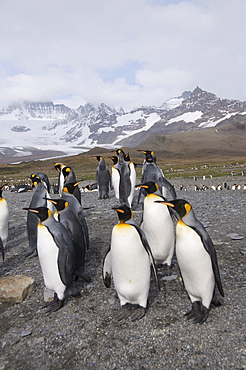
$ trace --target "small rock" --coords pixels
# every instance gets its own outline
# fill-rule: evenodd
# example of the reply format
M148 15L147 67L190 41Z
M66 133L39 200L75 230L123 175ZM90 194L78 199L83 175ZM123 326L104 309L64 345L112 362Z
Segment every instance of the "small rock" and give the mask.
M33 334L32 333L32 331L30 330L25 330L20 334L22 338L23 337Z
M246 247L242 247L241 249L240 247L240 253L244 255L246 254Z
M9 276L5 278L0 279L0 302L13 303L20 303L24 301L28 295L29 294L31 293L35 286L35 281L33 278L22 275L12 275L14 276Z
M169 275L171 276L166 276L160 279L163 281L169 281L173 280L177 278L177 275Z
M236 236L231 236L231 239L234 240L241 240L245 238L242 236L238 235Z

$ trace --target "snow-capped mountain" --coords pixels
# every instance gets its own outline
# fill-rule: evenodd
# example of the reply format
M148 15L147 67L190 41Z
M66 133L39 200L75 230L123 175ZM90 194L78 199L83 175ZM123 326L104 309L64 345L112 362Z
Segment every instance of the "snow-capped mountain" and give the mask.
M122 146L134 147L153 134L160 133L172 133L191 130L199 130L208 127L213 127L226 121L233 116L246 115L246 102L227 99L221 99L212 93L203 90L198 87L192 92L186 91L180 96L168 100L159 107L149 106L142 107L126 112L122 109L117 110L102 103L98 106L87 104L76 109L72 109L62 104L58 105L48 102L28 102L18 105L12 105L0 111L0 125L1 129L0 144L0 153L4 156L20 156L32 153L33 149L61 151L69 155L85 151L96 146L112 148Z

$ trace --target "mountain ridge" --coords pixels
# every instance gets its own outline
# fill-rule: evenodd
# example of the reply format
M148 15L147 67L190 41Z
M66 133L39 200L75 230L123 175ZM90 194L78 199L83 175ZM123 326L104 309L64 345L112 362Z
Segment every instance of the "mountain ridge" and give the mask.
M14 104L0 110L0 122L2 134L0 141L0 158L8 158L8 152L12 151L11 157L23 157L22 152L30 151L30 157L33 153L32 149L41 151L46 150L61 152L70 155L89 150L97 146L108 148L113 148L122 146L133 148L139 145L144 141L149 139L154 135L178 134L184 132L201 131L205 129L226 125L231 122L241 128L243 135L245 131L246 102L232 99L221 99L214 94L206 91L197 86L193 91L185 91L180 96L169 99L159 107L147 106L136 108L126 112L121 108L117 109L110 107L103 103L97 106L88 103L75 109L70 108L62 104L53 104L53 102L24 102L20 104ZM16 155L12 153L16 150Z

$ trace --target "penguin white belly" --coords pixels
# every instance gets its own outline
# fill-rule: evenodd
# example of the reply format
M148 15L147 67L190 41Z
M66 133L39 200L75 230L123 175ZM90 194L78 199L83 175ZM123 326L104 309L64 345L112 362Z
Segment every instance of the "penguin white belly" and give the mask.
M127 303L138 304L146 308L150 282L150 260L148 255L142 244L140 237L137 231L134 227L127 224L118 224L113 228L111 242L112 272L115 288L119 297L122 306Z
M135 168L133 163L130 163L130 175L131 189L130 194L128 198L128 202L131 208L132 205L132 202L134 197L136 181L136 173Z
M171 262L174 251L175 234L173 222L169 212L167 206L153 202L156 200L161 200L163 199L154 194L152 194L145 197L144 203L143 222L141 227L143 230L149 243L154 259L156 263L165 264L171 265Z
M119 184L120 178L119 173L117 169L112 168L112 183L114 190L115 196L118 200L119 198Z
M52 236L46 227L42 225L38 225L38 234L37 247L39 259L43 275L45 286L50 289L56 291L57 295L60 300L64 299L64 294L66 287L63 283L60 276L58 266L58 254L59 250L57 246L54 241Z
M3 244L4 247L6 243L8 236L8 229L9 215L9 211L8 207L7 202L3 197L1 200L0 198L0 236L2 240Z
M213 295L215 284L214 275L210 256L204 247L200 237L194 230L186 225L182 221L178 221L176 228L176 252L177 258L184 284L192 302L200 300L205 307L209 308Z

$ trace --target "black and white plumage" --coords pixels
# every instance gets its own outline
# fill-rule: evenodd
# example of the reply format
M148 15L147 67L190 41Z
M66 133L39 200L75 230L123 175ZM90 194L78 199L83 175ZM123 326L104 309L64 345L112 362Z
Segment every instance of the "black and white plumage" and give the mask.
M32 172L31 178L32 182L32 186L35 190L32 197L29 207L31 208L42 207L46 207L50 209L53 214L54 207L51 203L47 204L47 200L44 198L49 198L49 193L47 189L47 185L46 181L43 181L39 176ZM27 252L27 256L32 254L37 248L37 234L38 218L32 212L28 212L27 217L27 230L29 246L29 251Z
M158 189L157 193L162 196L166 198L168 193L170 194L172 199L176 199L176 192L172 184L166 179L165 178L161 169L157 166L156 162L156 158L154 154L154 152L141 150L145 155L145 159L143 164L142 173L141 183L145 183L149 181L153 181L153 182L158 184ZM142 193L146 195L145 191L140 189L138 200L139 204Z
M118 191L117 189L119 202L122 205L126 205L132 209L134 193L135 192L136 176L135 166L134 164L130 159L129 153L126 154L122 149L118 149L114 152L118 154L118 159L117 168L115 164L115 166L119 173L119 178Z
M137 225L128 223L132 216L132 211L127 205L113 208L118 212L119 223L113 227L111 238L111 246L104 259L103 268L103 279L106 287L110 287L112 276L114 281L114 285L121 304L122 310L121 314L117 317L119 321L131 315L133 321L141 318L145 315L150 284L151 263L156 274L154 263L150 248L143 232Z
M70 208L77 218L83 229L83 234L86 246L86 249L89 249L89 232L87 223L84 214L82 205L81 205L77 199L73 194L74 190L78 183L69 183L64 186L62 193L62 199L66 200L69 204L69 208Z
M48 305L48 312L58 311L63 306L65 297L73 291L73 279L75 268L75 261L73 253L73 246L72 241L68 232L64 225L55 220L50 210L46 207L39 207L35 208L25 208L30 212L35 214L39 218L37 244L37 249L45 286L49 289L55 291L55 299Z
M178 199L169 202L161 201L157 201L170 207L178 221L176 225L176 254L178 263L186 290L192 303L192 309L186 315L188 319L194 318L194 322L201 324L205 322L208 316L211 304L217 305L221 304L218 294L224 297L224 293L220 277L216 251L212 241L206 230L200 221L196 219L195 214L190 204L186 200Z
M144 200L141 227L145 234L149 244L156 264L159 265L165 265L168 274L170 273L171 263L174 252L175 236L175 232L173 223L168 206L156 203L157 200L161 201L165 199L157 194L158 184L151 182L146 182L146 183L137 185L135 186L146 190L147 194Z
M98 185L98 199L108 199L109 197L109 193L111 185L111 178L109 168L106 163L103 157L101 156L93 156L94 159L95 157L98 161L98 165L96 171L96 181Z
M50 202L55 206L56 210L54 214L54 218L65 226L69 233L72 240L74 249L73 250L75 261L75 269L74 273L75 277L82 276L86 282L91 280L85 272L85 259L87 246L86 243L86 239L84 235L84 230L78 219L74 213L69 205L69 202L61 198L57 199L46 198Z

